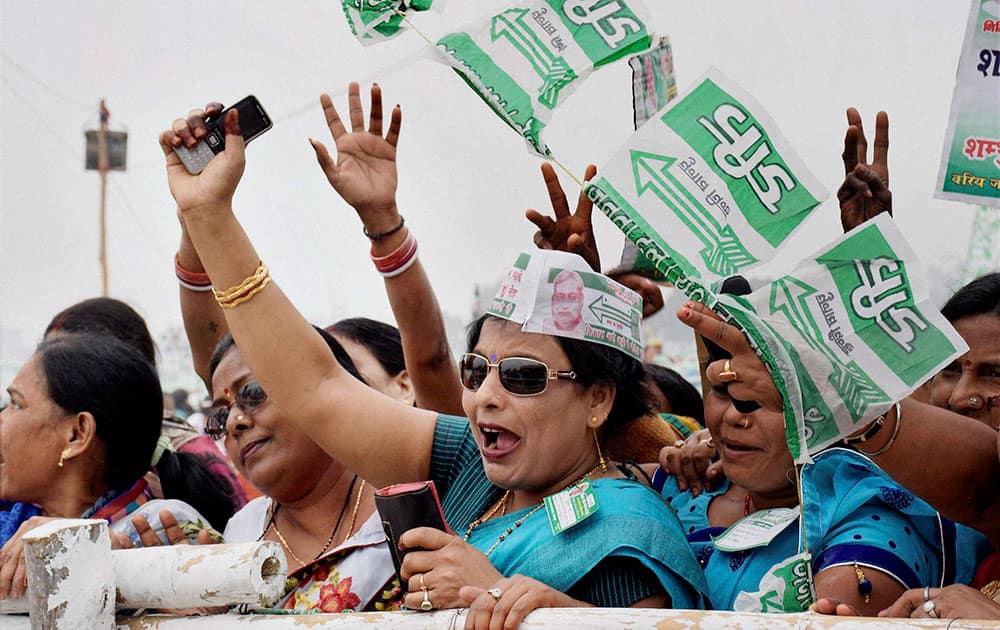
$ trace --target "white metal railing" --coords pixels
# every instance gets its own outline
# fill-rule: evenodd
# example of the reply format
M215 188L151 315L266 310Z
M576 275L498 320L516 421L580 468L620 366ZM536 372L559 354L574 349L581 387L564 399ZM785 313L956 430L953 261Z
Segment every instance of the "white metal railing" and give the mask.
M29 580L28 595L19 601L0 601L0 630L170 630L229 629L284 630L307 627L313 630L340 630L348 628L415 630L453 630L465 627L465 610L321 615L245 615L229 614L186 616L152 614L116 617L116 610L141 608L178 609L272 601L281 595L287 566L280 547L268 541L241 545L180 546L111 551L106 521L68 520L47 523L25 535L25 554ZM810 613L774 615L692 610L551 608L535 610L523 623L524 628L545 628L659 630L663 628L765 630L901 630L905 628L927 628L980 630L999 628L996 621L830 617Z

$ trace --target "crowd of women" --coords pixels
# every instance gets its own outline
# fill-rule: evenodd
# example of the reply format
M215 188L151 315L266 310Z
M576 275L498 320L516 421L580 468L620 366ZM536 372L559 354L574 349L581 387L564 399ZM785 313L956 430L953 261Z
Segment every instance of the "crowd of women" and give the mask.
M319 98L337 153L313 140L317 162L338 194L357 211L399 328L357 317L323 327L306 322L271 277L231 207L246 161L236 111L224 115L225 147L197 176L187 171L173 149L194 146L206 133L205 121L223 111L217 102L177 120L160 138L182 233L175 266L180 286L180 304L196 370L211 397L200 436L165 416L151 338L143 320L128 306L105 297L76 304L54 318L41 343L7 388L10 399L0 418L0 599L21 596L27 589L21 536L48 518L107 518L117 546L272 540L284 548L290 571L280 609L319 612L466 609L466 628L512 628L538 607L664 607L769 612L758 595L782 566L792 566L808 539L813 593L799 602L822 614L1000 618L1000 556L992 555L1000 539L1000 272L983 276L955 293L942 310L969 345L969 351L887 413L797 471L786 443L781 392L742 334L699 303L687 302L676 314L707 347L706 394L618 348L559 332L524 332L521 321L499 314L484 315L469 326L467 352L455 361L432 289L396 200L396 147L403 115L396 105L384 126L381 89L372 85L367 124L358 85L351 84L346 122L326 94ZM887 168L888 118L878 114L871 162L860 116L852 108L844 145L845 181L838 194L845 231L891 208ZM552 250L560 268L600 268L586 195L572 211L553 169L541 168L555 216L529 211L537 246ZM417 526L394 541L405 555L397 573L373 498L377 487L433 479L450 531ZM625 271L606 279L622 296L637 291L647 315L663 306L657 284ZM580 512L552 517L552 504L579 498ZM738 276L722 285L731 294L750 290Z

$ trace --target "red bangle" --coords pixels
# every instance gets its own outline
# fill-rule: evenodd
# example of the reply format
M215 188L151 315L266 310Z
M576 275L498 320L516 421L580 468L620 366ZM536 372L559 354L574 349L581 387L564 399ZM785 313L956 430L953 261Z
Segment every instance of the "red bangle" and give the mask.
M403 242L392 252L385 256L377 257L372 253L371 258L378 272L385 277L393 277L400 274L411 266L415 259L417 251L417 241L410 231L407 235Z
M179 259L179 251L175 256L175 273L179 281L186 286L204 287L208 287L212 284L207 273L203 272L192 272L181 266Z

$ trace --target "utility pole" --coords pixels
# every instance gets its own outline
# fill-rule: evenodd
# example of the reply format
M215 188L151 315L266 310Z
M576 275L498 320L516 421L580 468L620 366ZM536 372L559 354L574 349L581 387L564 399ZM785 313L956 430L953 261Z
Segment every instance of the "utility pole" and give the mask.
M102 274L102 296L108 297L108 276L106 230L106 207L107 175L109 168L109 164L106 135L110 114L103 98L100 102L100 125L97 135L98 161L98 168L101 183L100 192L100 251L99 256Z

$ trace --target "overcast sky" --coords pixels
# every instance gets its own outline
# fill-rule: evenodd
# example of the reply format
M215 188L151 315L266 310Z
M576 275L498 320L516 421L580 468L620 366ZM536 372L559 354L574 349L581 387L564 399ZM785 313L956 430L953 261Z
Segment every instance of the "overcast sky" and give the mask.
M381 282L368 259L368 245L354 212L339 200L316 165L307 137L329 140L316 97L329 90L341 107L348 80L379 81L388 102L403 105L398 202L420 243L420 255L446 312L463 321L469 317L474 283L493 282L531 240L533 227L523 219L524 208L548 206L535 157L447 67L434 62L426 43L415 31L375 46L362 47L349 32L337 0L268 2L237 0L152 2L146 0L73 2L1 0L0 18L2 135L0 139L0 278L0 373L5 387L53 314L69 304L99 294L97 173L83 171L83 129L97 125L96 101L107 98L113 128L129 130L128 172L112 173L108 199L110 293L139 309L157 335L181 322L171 263L179 232L155 137L176 117L212 99L229 103L254 92L275 120L275 127L249 147L246 173L235 201L238 213L275 278L307 317L320 324L359 315L392 320ZM714 65L760 100L807 165L832 195L796 238L797 250L806 255L840 233L834 193L843 175L840 159L847 106L858 106L870 131L878 108L889 111L891 125L890 169L897 220L944 295L968 248L973 207L932 198L968 6L963 0L715 1L644 0L657 33L671 36L680 91ZM575 172L610 157L631 134L630 69L623 62L596 72L557 110L545 136L554 153ZM436 0L441 12L414 16L415 24L432 39L512 4L515 0ZM598 217L598 237L606 268L618 259L623 237L602 217Z

